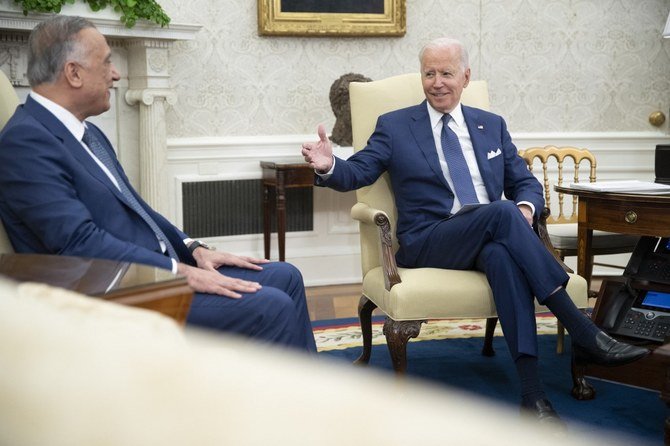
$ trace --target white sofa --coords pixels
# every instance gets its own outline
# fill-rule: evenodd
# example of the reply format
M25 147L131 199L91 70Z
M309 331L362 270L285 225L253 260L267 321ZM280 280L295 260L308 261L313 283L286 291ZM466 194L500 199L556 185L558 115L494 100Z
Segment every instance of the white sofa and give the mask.
M552 437L534 423L527 423L515 413L441 387L431 387L408 379L400 380L349 365L257 346L237 339L181 330L172 320L152 312L104 302L44 285L25 283L19 285L0 277L0 444L16 446L41 445L59 446L240 445L368 445L453 444L513 446L618 444L613 438L576 436L568 439ZM374 418L362 417L361 413L375 414Z

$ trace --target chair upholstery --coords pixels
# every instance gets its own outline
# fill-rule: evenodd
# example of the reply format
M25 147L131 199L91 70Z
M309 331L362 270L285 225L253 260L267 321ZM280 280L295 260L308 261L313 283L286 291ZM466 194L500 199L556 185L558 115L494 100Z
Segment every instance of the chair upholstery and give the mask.
M378 307L387 317L383 328L395 370L403 373L406 367L406 346L409 339L418 336L422 322L433 319L470 318L487 318L487 334L483 354L492 355L491 339L497 320L492 293L484 274L480 272L426 268L398 268L393 255L398 247L395 231L397 215L388 173L384 173L374 184L357 190L357 202L351 210L352 217L360 222L360 233L363 291L359 308L364 347L359 363L367 363L371 350L371 312ZM420 103L424 97L419 73L412 73L371 82L350 84L353 146L355 151L362 149L373 131L378 116L385 112ZM461 97L464 104L486 109L489 105L486 81L471 81ZM587 307L587 291L585 279L572 274L568 286L568 292L579 308ZM548 311L543 307L537 306L538 311Z
M6 75L0 69L0 129L2 128L13 114L16 108L19 104L19 99L12 85ZM13 252L13 248L8 238L2 222L0 220L0 254Z
M542 169L542 175L546 206L551 209L553 214L546 220L548 234L552 244L558 255L562 260L567 256L576 256L578 251L577 221L578 217L578 198L575 194L567 204L563 193L554 192L554 185L561 186L565 183L580 182L580 167L588 168L588 182L596 182L596 157L589 150L568 146L560 147L549 145L544 147L532 147L518 152L524 159L532 172L536 159ZM601 231L593 231L593 238L591 256L632 252L639 240L639 236ZM564 178L564 173L566 169L569 174L568 178ZM616 267L616 265L600 264L611 267Z

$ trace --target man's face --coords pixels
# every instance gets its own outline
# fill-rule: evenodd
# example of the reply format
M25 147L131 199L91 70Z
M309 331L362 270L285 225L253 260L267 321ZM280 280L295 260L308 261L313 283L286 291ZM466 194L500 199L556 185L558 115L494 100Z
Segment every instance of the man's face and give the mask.
M456 47L442 47L440 48L429 48L424 51L421 63L421 75L424 93L430 105L435 109L444 113L450 113L459 102L463 89L468 85L470 77L470 69L463 70L460 59L460 49Z
M94 28L86 28L78 33L79 43L83 46L83 58L78 64L81 68L79 72L81 83L81 90L80 114L86 117L98 115L110 109L110 90L113 86L113 82L119 80L120 76L111 60L111 51L103 35Z

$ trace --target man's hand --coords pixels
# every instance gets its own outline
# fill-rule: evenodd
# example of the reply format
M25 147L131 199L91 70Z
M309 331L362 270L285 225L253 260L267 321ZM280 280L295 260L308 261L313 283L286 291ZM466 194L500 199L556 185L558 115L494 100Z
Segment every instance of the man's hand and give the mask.
M254 293L262 287L259 283L228 277L218 272L217 268L225 265L256 270L262 270L260 264L268 263L268 260L234 255L229 253L213 251L203 248L196 248L193 253L198 266L197 268L182 263L178 263L178 273L186 277L188 284L197 292L215 294L235 298L240 298L242 293Z
M531 207L525 204L521 204L517 206L529 224L530 225L532 226L533 222L533 213Z
M302 148L302 154L306 162L319 173L325 173L329 171L333 164L332 149L332 145L326 134L325 128L321 123L317 130L319 138L319 141L314 143L303 143Z
M193 252L193 256L196 261L199 268L208 270L215 271L222 266L233 266L255 270L262 270L261 264L270 262L268 260L248 257L244 256L239 256L229 253L211 250L203 248L196 248Z
M259 290L262 286L258 283L228 277L217 272L194 267L179 262L178 267L178 273L186 277L188 285L196 292L221 295L233 298L238 298L242 297L240 293L253 293Z

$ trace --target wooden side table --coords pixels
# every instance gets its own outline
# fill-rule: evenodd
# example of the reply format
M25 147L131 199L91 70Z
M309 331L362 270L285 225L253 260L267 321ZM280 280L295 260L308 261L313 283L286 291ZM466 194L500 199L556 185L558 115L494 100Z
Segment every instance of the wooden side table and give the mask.
M184 277L174 275L169 271L145 265L125 262L81 257L37 254L12 254L0 254L0 274L21 282L27 281L42 283L75 291L79 293L125 305L139 307L157 311L176 320L181 325L185 324L193 296L193 291L188 285Z
M312 187L314 183L314 170L305 162L287 163L280 163L268 161L261 161L263 184L263 208L264 230L264 255L266 259L270 259L270 241L271 229L269 196L270 188L274 188L276 196L275 207L277 226L279 257L280 262L285 260L286 205L286 188L297 188Z

